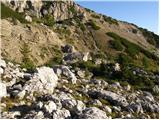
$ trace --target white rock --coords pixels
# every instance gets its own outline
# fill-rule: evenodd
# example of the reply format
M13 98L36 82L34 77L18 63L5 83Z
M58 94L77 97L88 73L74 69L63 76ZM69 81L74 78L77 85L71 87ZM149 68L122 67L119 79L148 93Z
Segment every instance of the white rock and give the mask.
M25 20L29 22L32 22L32 18L28 15L26 17L25 15Z
M88 59L89 53L88 51L87 53L85 53L82 59L84 60L82 61L88 61L89 57Z
M3 68L0 67L0 74L3 74L4 72Z
M53 69L52 69L48 67L39 67L41 68L37 68L38 73L37 74L41 81L41 82L45 84L45 83L50 82L48 83L52 82L50 83L55 82L55 86L52 87L55 87L58 79L57 75L54 73Z
M57 109L57 108L56 104L52 101L48 101L47 104L44 105L45 110L50 113L55 110Z
M86 107L84 103L82 101L78 100L77 103L75 111L78 112L82 112Z
M79 70L78 72L77 70L77 74L80 78L84 78L85 76L85 71Z
M3 97L7 96L7 89L5 84L0 82L0 98Z
M116 63L114 69L116 71L120 71L121 70L120 65L119 63Z
M54 90L54 89L57 85L58 78L56 74L54 73L53 69L52 69L48 67L39 67L41 68L37 68L37 73L34 74L31 80L27 81L23 88L23 89L28 91L30 93L37 92L35 93L42 94L52 94Z
M109 113L111 114L112 113L112 109L108 106L104 106L104 110Z
M26 93L25 89L24 91L23 89L22 91L17 94L17 96L20 98L18 99L23 99Z
M43 106L43 102L39 101L36 106L37 108L41 109Z
M67 66L61 65L63 66L57 66L53 67L54 70L60 77L60 73L61 73L61 75L63 75L67 77L69 78L67 79L70 79L74 85L75 84L76 84L77 79L74 73L70 71L69 67ZM59 70L57 69L61 69L62 72L60 72L58 74L58 72Z
M0 59L0 67L6 68L6 62L4 60Z

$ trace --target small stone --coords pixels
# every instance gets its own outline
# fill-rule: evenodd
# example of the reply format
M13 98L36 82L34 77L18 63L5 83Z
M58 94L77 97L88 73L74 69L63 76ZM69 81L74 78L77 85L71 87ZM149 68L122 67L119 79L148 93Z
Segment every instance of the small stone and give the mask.
M111 114L112 113L112 109L108 106L105 106L103 107L104 111L105 111Z
M23 99L26 93L26 92L27 91L23 90L16 95L21 99Z
M57 108L56 104L52 101L48 101L47 104L44 105L45 110L50 113L55 110L57 109Z

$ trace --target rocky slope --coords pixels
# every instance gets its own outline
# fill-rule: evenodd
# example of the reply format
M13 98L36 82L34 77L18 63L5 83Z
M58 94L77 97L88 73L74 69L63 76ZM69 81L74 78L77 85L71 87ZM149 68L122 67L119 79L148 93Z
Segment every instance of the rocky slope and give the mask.
M16 1L2 0L1 9L1 13L2 17L1 22L1 51L2 58L0 62L0 70L2 81L0 82L1 112L1 118L33 118L37 119L44 118L82 118L86 119L127 118L159 118L159 93L158 50L158 36L153 33L148 31L133 24L116 20L108 16L102 15L78 5L72 1L52 1L30 0Z
M63 65L53 66L53 68L43 66L36 69L35 73L27 73L25 69L20 69L19 65L8 62L7 64L3 59L0 62L1 67L0 69L2 76L2 80L0 84L2 90L0 96L2 97L1 102L1 118L12 118L45 119L49 118L56 119L72 118L76 119L80 118L87 119L96 119L119 118L129 118L127 119L136 118L141 118L145 119L152 118L158 118L159 108L159 97L154 95L147 91L135 90L131 85L127 84L120 84L119 82L115 82L109 83L102 79L92 78L92 73L87 73L83 70L79 68L74 69L73 67ZM116 66L112 66L115 72L121 69L117 69ZM154 91L158 92L158 86L154 86Z

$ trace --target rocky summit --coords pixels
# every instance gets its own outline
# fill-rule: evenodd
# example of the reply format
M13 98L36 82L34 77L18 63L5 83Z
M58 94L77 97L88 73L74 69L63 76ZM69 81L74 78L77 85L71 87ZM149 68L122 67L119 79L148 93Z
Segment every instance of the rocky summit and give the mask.
M72 0L62 1L22 0L24 1L10 0L1 0L1 55L0 66L1 82L0 80L1 116L2 119L87 119L159 119L159 86L158 55L159 47L158 49L159 40L158 35L145 29L131 23L120 21L108 16L97 13L87 8L82 7Z

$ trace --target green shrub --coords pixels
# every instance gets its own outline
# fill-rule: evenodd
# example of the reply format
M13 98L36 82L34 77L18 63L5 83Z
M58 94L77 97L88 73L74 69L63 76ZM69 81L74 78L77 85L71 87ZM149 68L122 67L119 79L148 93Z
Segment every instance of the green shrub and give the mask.
M42 18L43 23L46 25L51 27L54 26L55 23L54 16L50 15L45 15L44 18Z
M86 28L84 24L82 23L79 24L81 30L84 31L86 30Z
M101 27L97 26L95 22L91 20L89 23L90 26L95 30L99 30L100 28Z
M126 65L130 64L132 61L132 59L128 56L124 54L120 54L118 57L118 61L117 59L118 63L119 63L125 66Z
M20 13L14 11L8 7L6 6L1 2L1 17L2 19L9 18L17 19L18 20L22 23L28 23L25 19L24 15Z
M21 47L21 52L23 56L22 58L22 62L21 66L22 68L26 68L28 72L34 72L35 70L35 66L33 62L30 58L29 56L30 50L28 44L24 43L22 49Z
M141 28L139 27L140 32L141 31L143 35L149 43L153 45L158 48L159 48L159 36L155 34L154 33L149 31L146 29Z
M100 16L95 14L91 14L92 17L98 19L100 19Z
M69 12L73 13L74 15L76 12L75 7L74 6L70 6L69 8Z
M143 63L144 68L146 68L146 70L149 66L149 59L145 56L144 56L142 61Z
M43 8L47 9L48 10L53 2L51 1L42 1L43 3Z
M112 47L113 48L117 50L118 51L122 51L123 49L123 47L120 41L118 40L114 40L110 41L110 43Z
M137 34L137 30L136 29L132 29L132 32L135 34Z
M56 65L62 64L62 58L57 56L55 57L54 57L48 61L45 65L49 67L54 67L52 66Z
M104 16L103 15L104 20L110 24L112 24L119 25L117 20L110 17Z
M158 57L153 54L152 53L137 45L133 43L122 37L121 37L115 33L111 32L109 32L105 34L107 34L107 35L115 39L116 40L122 41L121 42L121 44L125 46L125 51L132 57L133 57L139 53L140 51L142 53L149 58L156 60L158 60Z

